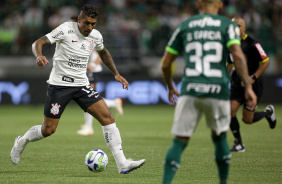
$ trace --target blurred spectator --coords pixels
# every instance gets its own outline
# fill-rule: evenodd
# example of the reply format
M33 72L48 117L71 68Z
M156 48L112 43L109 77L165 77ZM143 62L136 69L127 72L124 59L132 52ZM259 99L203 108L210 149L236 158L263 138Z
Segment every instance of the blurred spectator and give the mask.
M173 30L183 21L196 13L195 1L175 0L73 0L0 0L0 37L1 55L31 55L30 45L38 36L49 32L63 22L68 21L71 16L78 16L79 11L79 7L86 3L94 3L100 11L100 13L96 29L103 29L104 35L104 41L110 50L114 58L117 59L117 65L120 61L129 63L133 60L138 61L144 56L155 56L159 57ZM282 37L282 0L223 0L225 7L220 13L230 18L237 16L241 16L246 20L247 32L260 41L269 55L273 55L273 58L281 58L274 64L273 68L282 70L282 53L276 51L281 49Z

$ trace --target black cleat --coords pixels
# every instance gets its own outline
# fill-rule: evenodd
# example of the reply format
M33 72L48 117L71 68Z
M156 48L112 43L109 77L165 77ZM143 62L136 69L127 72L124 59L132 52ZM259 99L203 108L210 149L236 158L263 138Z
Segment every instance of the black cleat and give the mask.
M275 111L273 105L269 105L265 108L264 112L268 111L270 112L270 116L269 114L266 118L268 122L271 129L274 129L276 126L276 122Z
M234 142L234 146L229 150L232 152L245 152L244 145L242 144L237 143L236 139Z

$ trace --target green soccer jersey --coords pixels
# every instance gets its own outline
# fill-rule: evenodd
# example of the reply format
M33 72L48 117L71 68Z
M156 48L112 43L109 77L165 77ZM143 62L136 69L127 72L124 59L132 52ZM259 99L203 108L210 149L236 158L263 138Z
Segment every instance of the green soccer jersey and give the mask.
M234 44L240 44L239 34L239 27L233 22L224 16L209 14L201 14L192 17L180 24L173 34L166 48L166 51L175 55L182 51L184 55L185 63L184 73L182 78L181 95L187 95L209 97L220 99L229 100L230 93L228 88L229 78L228 72L226 66L226 58L229 47Z

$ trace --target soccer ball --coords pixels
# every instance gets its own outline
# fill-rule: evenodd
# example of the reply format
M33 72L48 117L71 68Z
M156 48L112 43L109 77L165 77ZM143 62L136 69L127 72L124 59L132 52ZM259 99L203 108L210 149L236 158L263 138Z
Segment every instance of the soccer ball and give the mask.
M91 151L86 155L85 160L85 164L90 171L97 172L101 172L105 170L108 164L108 158L106 154L106 153L99 149L96 149Z

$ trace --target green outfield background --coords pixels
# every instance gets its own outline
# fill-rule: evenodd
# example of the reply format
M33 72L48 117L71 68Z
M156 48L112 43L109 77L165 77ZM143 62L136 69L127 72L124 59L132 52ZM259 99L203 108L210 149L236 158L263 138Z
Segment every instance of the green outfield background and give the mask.
M67 107L62 117L57 130L54 135L40 141L28 144L18 165L13 165L9 158L15 137L24 133L32 126L42 124L43 114L43 105L34 106L28 105L17 106L7 105L0 105L0 183L26 183L30 184L39 183L57 183L78 184L82 183L109 184L154 184L161 183L164 156L171 143L173 137L170 133L173 117L174 107L168 105L140 106L128 105L124 106L125 113L123 117L119 117L112 111L116 118L117 125L121 134L125 156L135 159L146 158L146 164L139 169L134 171L127 175L118 174L114 159L104 140L101 127L97 121L94 122L95 136L82 137L75 134L83 122L83 113L77 105L71 105ZM243 124L240 120L241 131L246 153L232 153L229 182L231 184L282 184L282 113L282 105L274 105L276 109L277 123L277 128L271 131L266 120L250 125ZM217 170L214 160L214 150L209 131L203 118L182 157L182 163L173 183L178 184L213 184L218 183ZM109 158L108 168L103 173L94 173L88 170L84 164L85 155L91 150L99 148L106 152ZM233 138L229 129L228 140L230 147L233 143ZM260 105L258 110L263 110L266 105ZM241 108L237 117L241 120Z

